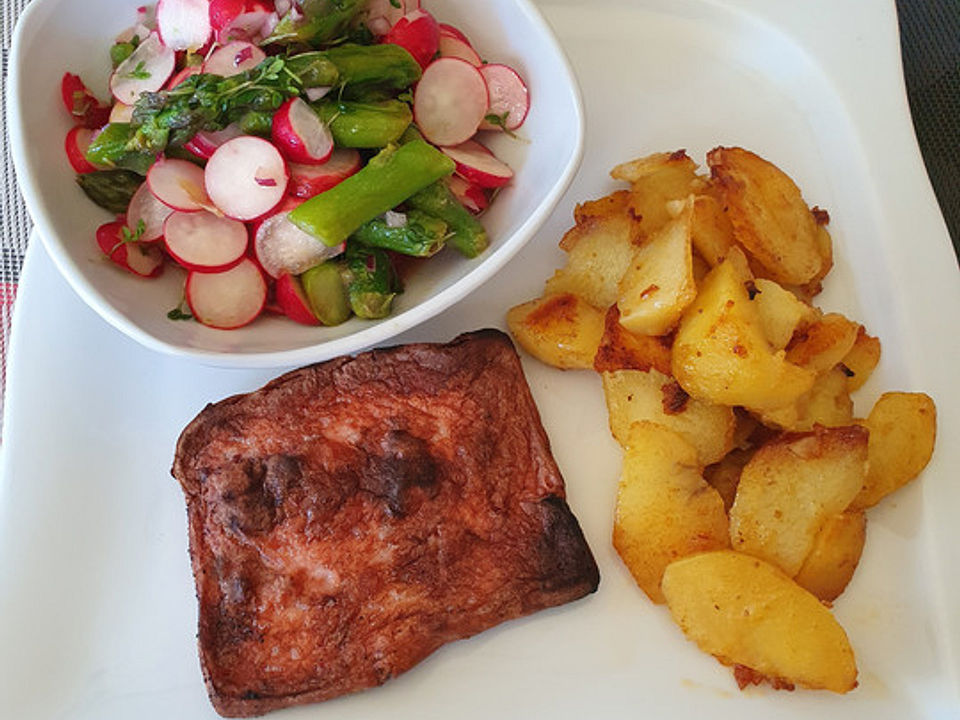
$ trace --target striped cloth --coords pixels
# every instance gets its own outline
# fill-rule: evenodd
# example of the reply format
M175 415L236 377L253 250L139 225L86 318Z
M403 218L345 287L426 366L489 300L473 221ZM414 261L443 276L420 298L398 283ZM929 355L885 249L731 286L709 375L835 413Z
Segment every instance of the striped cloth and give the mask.
M902 48L909 99L923 155L955 246L960 254L960 111L960 2L956 0L896 0L900 20ZM11 314L21 267L26 250L31 224L18 190L10 157L5 123L6 111L4 106L0 119L0 160L2 167L0 178L0 418L3 410L3 393ZM2 11L2 76L0 80L0 96L6 103L6 84L10 44L16 19L30 0L0 0Z

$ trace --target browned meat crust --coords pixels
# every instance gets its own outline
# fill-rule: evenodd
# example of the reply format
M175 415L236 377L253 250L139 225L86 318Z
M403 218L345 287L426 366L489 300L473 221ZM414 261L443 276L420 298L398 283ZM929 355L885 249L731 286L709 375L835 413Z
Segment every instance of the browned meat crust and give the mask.
M503 333L491 330L463 335L447 345L417 344L376 351L306 367L281 376L258 391L209 405L180 435L173 470L186 495L191 555L199 605L199 650L211 703L222 716L249 716L292 705L320 701L382 683L412 667L443 644L475 634L504 621L579 598L597 589L599 571L565 499L564 484L511 342Z

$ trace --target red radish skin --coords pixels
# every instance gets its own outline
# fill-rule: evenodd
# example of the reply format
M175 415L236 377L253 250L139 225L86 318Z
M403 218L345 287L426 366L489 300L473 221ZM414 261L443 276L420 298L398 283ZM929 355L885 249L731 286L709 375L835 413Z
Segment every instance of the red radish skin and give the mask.
M272 2L262 2L258 0L210 0L210 20L217 42L223 44L237 40L242 40L256 43L268 36L276 25L278 18Z
M287 193L292 196L305 199L312 197L333 187L359 170L362 164L360 153L353 149L337 148L323 165L306 165L295 163L289 163L290 180L287 189Z
M286 273L278 279L274 287L276 302L283 314L295 321L304 325L317 326L321 324L310 308L309 304L298 277Z
M451 36L463 42L472 47L472 44L464 33L454 26L444 23L439 23L438 28L440 34Z
M479 55L468 42L461 40L457 37L448 34L440 33L438 41L438 49L441 58L458 58L464 60L474 66L479 68L483 64Z
M250 42L242 41L234 41L215 50L206 61L203 66L204 73L228 77L239 74L256 66L266 58L266 54L258 47Z
M434 58L437 53L439 44L439 28L437 22L431 14L423 10L414 10L401 17L386 35L382 37L382 42L397 45L407 50L417 61L424 70Z
M168 89L172 89L178 86L188 78L202 72L202 67L198 65L194 65L185 67L170 78L166 87Z
M255 263L248 258L243 258L240 263L228 270L216 273L202 273L193 271L188 274L185 286L185 295L192 314L200 323L213 328L228 330L247 325L259 316L265 306L267 298L267 284Z
M226 216L243 221L255 220L271 211L284 197L288 181L287 169L282 154L268 141L254 136L240 136L221 145L208 160L204 175L206 191L217 208Z
M474 140L469 140L456 146L442 148L442 151L456 163L456 172L465 179L483 188L493 188L500 187L508 183L513 176L512 169L493 155L489 149Z
M101 103L86 87L78 75L70 73L65 73L61 81L61 95L64 106L76 125L90 129L96 129L101 127L109 121L111 108Z
M174 50L194 50L206 45L211 35L209 11L209 0L159 0L156 9L156 21L159 34L165 45Z
M479 215L489 207L489 198L485 190L481 187L464 179L458 175L453 175L447 178L447 182L451 191L460 202L465 207L474 215Z
M175 64L175 51L164 45L156 33L152 33L141 42L130 56L119 65L110 78L110 89L116 100L132 106L143 92L154 92L162 88L173 72Z
M447 146L460 144L473 136L484 118L488 105L488 95L485 81L477 68L462 59L454 58L441 58L428 65L414 91L413 113L418 127L426 139L437 145Z
M184 145L184 148L197 157L205 160L210 158L217 148L228 141L245 134L237 123L232 123L220 131L200 131Z
M165 220L175 211L158 200L150 190L148 185L145 181L133 195L127 209L126 218L127 226L131 231L135 231L142 220L143 224L143 231L139 239L144 242L153 242L162 238Z
M313 109L302 98L296 97L286 101L273 116L271 134L274 143L290 161L311 165L317 165L325 163L333 153L334 143L330 130Z
M205 175L204 170L191 162L179 159L162 158L151 166L147 174L147 183L154 196L164 204L176 210L188 212L209 208L211 202L205 190Z
M288 218L289 212L303 202L289 197L276 212L258 222L254 230L253 243L255 256L262 270L272 278L278 279L287 274L299 275L310 268L342 253L344 249L344 244L331 247L319 242L315 238L292 223Z
M229 269L241 261L247 249L248 241L247 228L243 223L205 211L190 213L174 212L167 219L164 226L164 242L170 256L184 268L201 272L219 272Z
M69 131L65 139L65 151L69 162L74 171L79 174L83 174L96 171L98 168L87 160L85 155L93 137L94 131L77 125Z
M124 242L122 231L125 226L124 221L118 220L100 226L96 232L96 240L100 249L113 262L128 271L142 277L157 277L163 272L163 255L158 247L151 245L146 245L136 242L132 243Z
M488 115L493 115L504 119L502 126L484 121L479 129L492 130L504 129L511 131L518 129L525 122L530 106L528 89L521 77L513 68L502 64L488 64L479 69L486 83L490 100Z

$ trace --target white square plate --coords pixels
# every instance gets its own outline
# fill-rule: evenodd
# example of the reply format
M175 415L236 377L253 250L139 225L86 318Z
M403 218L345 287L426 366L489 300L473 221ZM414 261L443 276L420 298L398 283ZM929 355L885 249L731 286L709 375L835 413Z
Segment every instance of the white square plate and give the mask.
M445 647L412 671L381 688L277 716L293 718L765 718L957 718L958 696L960 526L957 522L960 415L956 313L960 308L960 275L916 149L904 95L893 3L823 0L804 2L657 0L585 3L558 0L541 4L579 75L589 117L583 171L542 231L498 276L467 300L400 339L446 340L465 330L501 325L507 307L540 294L543 281L563 259L556 245L577 201L600 196L614 187L606 172L615 163L647 152L685 147L697 160L716 144L741 144L775 161L796 179L809 202L830 210L837 263L819 303L863 321L884 342L882 364L858 397L857 412L863 415L883 389L922 390L935 397L939 411L939 447L921 479L869 513L868 541L858 573L834 609L857 651L861 686L846 696L807 691L737 690L730 672L684 639L663 608L650 605L620 562L609 543L620 453L609 435L599 379L590 372L559 372L525 358L528 377L567 484L571 504L597 557L603 579L596 595ZM215 717L206 699L194 645L196 609L189 567L183 498L169 472L176 435L207 402L260 386L276 371L220 371L146 351L102 322L73 295L34 240L16 309L0 493L0 716L115 720Z

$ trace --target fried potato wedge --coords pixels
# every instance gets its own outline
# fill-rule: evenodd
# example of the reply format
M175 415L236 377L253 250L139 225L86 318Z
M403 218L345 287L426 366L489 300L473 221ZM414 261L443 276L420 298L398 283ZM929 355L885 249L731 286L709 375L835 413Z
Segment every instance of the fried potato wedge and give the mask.
M878 364L881 353L881 344L878 338L868 335L863 326L860 326L855 342L850 350L841 361L847 372L849 391L854 392L865 384Z
M626 181L631 183L629 211L640 220L642 234L648 238L671 219L670 205L676 201L684 199L698 188L701 181L696 174L697 165L682 149L673 153L656 153L615 167L610 173L613 178Z
M632 426L638 421L652 421L664 426L680 435L695 448L701 465L708 465L721 459L732 447L735 419L731 408L697 400L688 396L673 378L652 369L648 371L627 370L601 373L611 431L615 439L624 447L628 444Z
M620 190L594 200L584 202L577 205L574 210L574 218L576 225L582 225L592 218L600 218L625 214L629 206L630 194L629 190ZM581 235L574 229L566 233L560 244L561 248L567 251L571 250Z
M710 267L714 267L722 261L736 244L733 227L721 205L713 195L705 194L696 196L694 200L692 235L692 244L698 253Z
M725 510L729 511L735 499L737 488L743 468L753 455L753 450L734 449L717 462L705 467L703 475L706 481L717 490L723 500Z
M816 538L812 549L794 580L821 600L827 602L831 602L840 596L852 578L859 562L866 539L866 517L863 511L850 511L828 517Z
M820 274L824 265L817 223L795 183L775 165L744 149L719 147L706 154L713 182L722 197L737 240L764 269L768 277L781 283L801 285L810 282Z
M777 568L757 558L728 550L704 553L678 560L667 567L662 580L662 590L671 614L688 638L726 665L743 665L767 677L806 687L844 693L856 687L857 670L854 654L846 634L830 612L815 596L803 589Z
M680 214L652 235L648 242L638 249L620 281L618 305L621 324L631 332L648 335L664 335L676 325L685 309L697 294L693 272L691 236L693 211L693 200L691 195L684 204Z
M619 296L619 282L631 262L640 241L639 223L626 213L590 217L570 230L564 238L564 243L575 233L575 240L570 240L567 263L546 282L545 294L571 293L581 297L598 309L604 310L615 303Z
M694 397L717 404L738 405L760 412L790 405L811 388L815 378L814 372L786 361L783 351L774 352L764 335L757 310L750 299L735 257L741 254L735 248L722 263L712 270L703 283L697 296L684 313L674 339L672 361L673 375L687 392Z
M810 391L800 398L792 405L763 413L760 418L767 425L795 431L809 431L816 425L831 427L847 426L853 424L853 402L850 396L848 377L839 364L829 371L817 377Z
M863 487L850 506L855 509L868 508L915 478L927 465L932 455L936 437L937 419L936 407L932 399L924 393L887 392L879 398L863 424L869 430L868 469Z
M544 296L511 308L507 314L507 325L512 335L527 352L543 362L562 369L591 368L603 333L604 314L578 296L568 293Z
M639 586L656 603L665 601L659 585L665 567L673 561L692 553L728 547L727 522L721 498L701 477L696 449L675 432L651 422L639 422L632 426L626 446L615 514L613 544Z
M754 280L755 291L752 300L757 310L763 333L774 350L782 350L786 347L798 329L813 323L818 319L818 311L772 280L758 278Z
M790 362L818 373L825 372L841 362L854 346L859 332L860 325L849 320L839 313L829 313L804 328L791 341L787 347L786 359Z
M868 432L855 425L841 428L817 427L810 433L786 434L758 449L741 473L735 500L729 512L731 545L733 549L758 557L776 565L792 578L800 570L827 518L844 511L862 487L866 473Z
M672 336L660 336L638 335L630 332L620 324L618 307L614 305L608 309L604 321L604 333L594 359L594 369L598 372L622 370L639 370L646 371L652 368L666 375L671 373L671 361L670 348L672 344Z

